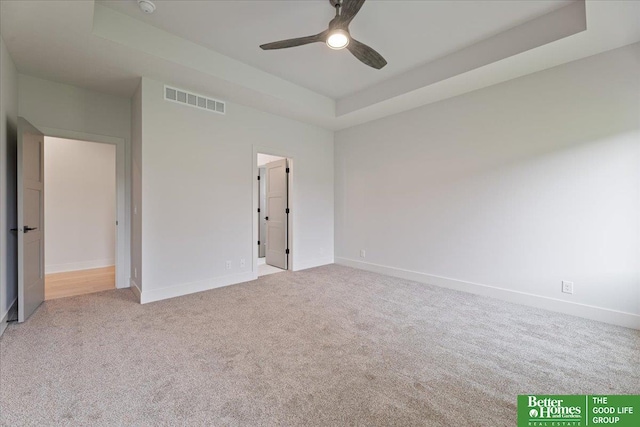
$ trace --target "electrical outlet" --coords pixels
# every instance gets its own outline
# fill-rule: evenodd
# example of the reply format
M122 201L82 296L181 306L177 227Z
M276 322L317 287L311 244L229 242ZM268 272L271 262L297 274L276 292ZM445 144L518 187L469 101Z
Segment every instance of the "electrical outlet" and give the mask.
M240 268L245 268L246 264L244 257L243 259L240 259Z
M231 270L232 266L232 262L229 260L227 261L226 262L226 270Z
M574 283L572 282L566 281L562 281L562 292L564 293L573 294L574 288Z
M361 258L365 258L366 257L366 253L365 249L361 249L360 252L360 256Z

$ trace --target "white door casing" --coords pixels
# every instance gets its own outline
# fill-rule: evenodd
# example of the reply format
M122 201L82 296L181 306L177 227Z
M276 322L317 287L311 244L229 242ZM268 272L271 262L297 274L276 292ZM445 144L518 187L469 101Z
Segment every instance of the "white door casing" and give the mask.
M71 139L116 145L116 175L117 185L116 206L117 214L116 219L117 223L116 254L116 288L130 288L130 249L131 245L130 220L130 191L131 179L129 175L130 161L126 155L127 147L124 139L116 137L67 130L47 127L38 125L38 127L46 136L67 139Z
M44 300L44 148L44 135L36 128L23 118L19 116L18 123L17 171L18 199L18 310L18 321L23 322L31 315Z

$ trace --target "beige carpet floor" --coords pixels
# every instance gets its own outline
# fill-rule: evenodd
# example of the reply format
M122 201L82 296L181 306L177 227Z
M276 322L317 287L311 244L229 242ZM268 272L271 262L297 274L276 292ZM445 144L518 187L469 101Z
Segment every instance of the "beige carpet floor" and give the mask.
M269 275L256 281L146 305L138 305L129 289L48 301L23 325L11 324L0 341L0 424L7 426L103 426L224 426L325 425L402 426L515 426L517 394L587 394L640 393L640 332L632 330L338 266L328 266L300 272Z

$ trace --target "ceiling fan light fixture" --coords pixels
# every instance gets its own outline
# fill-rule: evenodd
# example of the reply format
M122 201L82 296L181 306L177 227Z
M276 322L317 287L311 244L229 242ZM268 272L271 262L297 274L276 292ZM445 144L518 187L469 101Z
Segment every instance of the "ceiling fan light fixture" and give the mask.
M328 36L326 42L327 46L334 50L338 50L346 48L349 44L350 41L350 37L346 30L338 29L332 31Z
M335 9L336 15L329 23L328 27L325 31L312 35L277 41L260 45L261 50L270 50L290 48L316 43L326 43L329 48L336 50L347 48L350 53L359 61L377 70L381 69L387 65L387 61L380 54L370 47L351 37L349 30L349 25L359 12L366 0L330 0L331 6Z

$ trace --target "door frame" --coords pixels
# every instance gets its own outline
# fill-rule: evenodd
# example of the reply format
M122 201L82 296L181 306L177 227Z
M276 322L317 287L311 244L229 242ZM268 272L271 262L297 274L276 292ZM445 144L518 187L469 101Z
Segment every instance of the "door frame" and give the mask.
M259 252L257 243L259 238L258 231L258 226L259 216L257 210L259 206L258 198L259 190L257 177L259 173L257 163L257 157L258 153L286 158L290 171L288 175L288 187L287 194L288 206L291 212L287 218L287 242L289 253L287 263L287 269L290 271L296 271L295 266L294 223L295 225L294 217L297 212L295 203L293 181L295 171L294 166L294 159L288 153L274 149L254 145L252 155L252 168L253 174L252 183L252 235L253 239L251 243L252 251L252 271L254 280L258 278L258 256Z
M116 219L118 223L116 235L115 255L116 271L115 276L116 288L126 288L130 287L129 279L130 265L129 253L130 245L130 230L127 212L127 193L126 156L126 144L123 138L66 130L34 125L47 137L52 137L98 143L110 144L116 146Z

